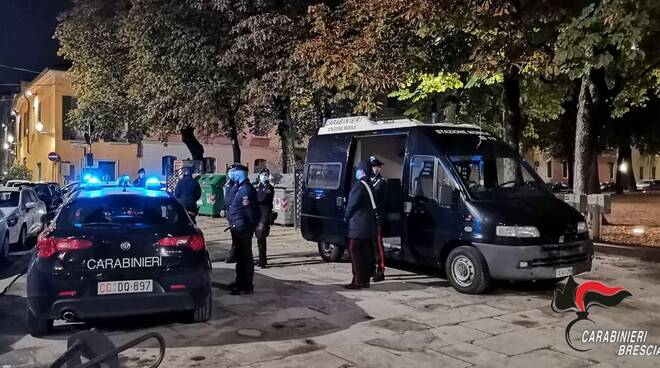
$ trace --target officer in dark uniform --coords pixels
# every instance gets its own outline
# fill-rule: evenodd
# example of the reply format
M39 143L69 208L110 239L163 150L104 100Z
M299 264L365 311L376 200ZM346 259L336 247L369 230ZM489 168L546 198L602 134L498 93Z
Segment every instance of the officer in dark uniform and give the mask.
M372 167L367 163L364 162L359 164L355 174L357 181L349 193L345 215L345 220L348 225L348 233L349 249L351 256L353 278L351 283L345 286L348 289L355 289L368 288L370 283L370 278L373 274L374 269L373 252L373 242L377 235L376 206L369 176Z
M201 189L199 183L192 176L193 167L185 167L183 170L183 177L180 179L175 188L175 197L183 206L191 217L194 223L196 221L196 216L198 212L197 202L201 197Z
M269 181L270 177L270 172L267 168L263 168L260 172L259 177L259 182L256 189L257 193L257 199L259 207L259 218L256 233L259 257L258 263L259 267L263 268L267 267L267 236L269 235L271 214L273 208L274 190Z
M146 181L146 173L144 168L140 168L138 172L138 176L133 182L133 186L138 187L145 187Z
M226 176L227 180L223 187L224 195L224 201L223 208L221 211L221 216L226 217L228 212L229 206L235 195L236 190L235 183L232 178L231 173L233 169L233 165L229 165ZM235 248L232 242L228 255L226 259L226 263L236 263L235 252Z
M253 281L254 267L252 251L251 247L252 237L256 229L258 220L258 207L256 191L250 182L247 175L248 168L239 163L234 165L231 174L236 190L228 208L227 218L230 226L232 240L232 244L235 250L236 264L236 279L234 283L230 285L230 289L233 295L244 294L251 294L253 291Z
M375 274L372 280L374 282L383 281L385 277L384 274L385 270L384 259L384 251L382 239L382 232L386 214L384 210L385 192L385 180L380 173L384 164L377 157L372 156L368 159L371 166L371 183L373 188L374 196L377 208L377 235L375 239L374 246Z

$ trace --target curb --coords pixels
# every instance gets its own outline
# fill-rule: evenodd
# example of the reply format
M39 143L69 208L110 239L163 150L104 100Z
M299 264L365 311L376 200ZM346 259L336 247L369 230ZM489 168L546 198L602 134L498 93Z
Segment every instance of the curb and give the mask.
M599 252L599 253L616 255L639 258L648 261L660 263L660 247L640 246L632 246L603 243L598 243L594 242L595 251Z

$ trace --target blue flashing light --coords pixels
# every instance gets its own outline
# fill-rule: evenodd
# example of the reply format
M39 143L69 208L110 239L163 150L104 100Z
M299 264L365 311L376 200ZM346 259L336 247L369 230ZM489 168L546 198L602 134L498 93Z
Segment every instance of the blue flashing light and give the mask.
M145 190L145 192L146 196L150 197L159 198L165 198L169 197L168 193L163 191L157 190Z
M100 180L98 178L94 177L89 177L86 181L87 184L100 184Z
M155 189L160 189L161 183L159 178L155 177L148 177L145 183L145 188L149 188L152 189L157 188Z

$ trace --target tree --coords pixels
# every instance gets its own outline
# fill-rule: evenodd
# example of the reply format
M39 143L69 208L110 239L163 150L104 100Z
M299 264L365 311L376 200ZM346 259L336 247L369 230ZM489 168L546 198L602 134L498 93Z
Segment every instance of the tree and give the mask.
M657 67L659 50L657 45L658 27L657 23L659 6L655 1L604 0L587 3L579 16L575 17L562 26L555 47L554 66L555 72L563 73L572 79L580 79L581 83L577 116L575 148L575 174L574 193L593 193L599 191L598 183L597 156L599 148L599 138L603 126L612 122L617 113L616 106L645 105L644 99L635 98L645 94L633 91L623 92L628 84L636 85L641 81L649 81L652 70ZM625 114L628 110L624 108L620 113Z
M27 166L23 165L15 165L10 167L6 174L3 176L2 181L4 183L9 180L32 180L33 176L32 177L32 172Z

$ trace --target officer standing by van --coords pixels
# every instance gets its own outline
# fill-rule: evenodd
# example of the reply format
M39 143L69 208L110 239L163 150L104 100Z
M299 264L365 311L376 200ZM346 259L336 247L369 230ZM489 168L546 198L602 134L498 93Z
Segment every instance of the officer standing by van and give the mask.
M183 175L175 187L175 197L182 205L196 224L196 216L198 212L197 202L201 197L201 188L197 180L192 177L193 167L183 167Z
M146 177L145 179L146 173L146 172L144 168L140 168L138 172L138 176L137 177L133 182L133 186L138 187L145 187L146 181Z
M258 251L259 255L258 266L265 269L267 266L267 241L266 239L269 234L271 219L271 215L273 207L274 189L269 180L270 178L270 170L264 167L260 172L258 185L256 189L259 208L259 219L256 232Z
M234 283L230 285L231 293L235 295L246 294L251 294L253 291L253 281L254 267L252 251L252 238L257 226L258 217L258 205L256 192L248 178L248 168L240 163L236 163L230 172L235 185L235 193L229 205L228 209L227 218L230 226L232 242L234 248L236 260L236 278Z
M373 254L373 242L377 235L376 208L377 210L369 175L371 168L368 163L363 162L358 165L355 175L357 182L353 187L349 193L345 215L345 220L348 224L348 235L349 249L351 256L353 278L351 283L345 286L348 289L355 289L368 288L370 284L370 278L373 274L374 269Z
M374 156L370 156L369 161L372 170L371 173L371 182L373 189L375 201L377 208L377 235L373 244L374 246L375 274L372 280L374 282L383 281L385 277L384 252L382 237L386 214L384 210L386 180L381 175L381 171L384 163Z

